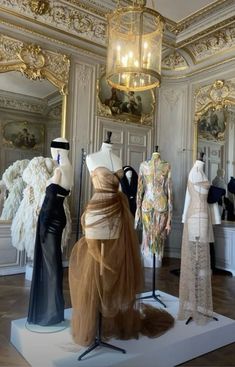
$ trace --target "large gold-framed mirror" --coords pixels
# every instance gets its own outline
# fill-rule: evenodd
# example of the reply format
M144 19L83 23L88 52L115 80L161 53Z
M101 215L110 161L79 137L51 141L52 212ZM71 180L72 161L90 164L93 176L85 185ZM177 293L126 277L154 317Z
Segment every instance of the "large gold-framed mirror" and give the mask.
M66 55L46 50L35 44L27 44L19 40L4 35L0 35L0 223L12 220L1 216L5 197L5 188L1 180L3 173L18 160L32 159L36 156L50 157L50 144L51 140L59 136L65 137L66 129L66 114L68 85L70 61Z
M215 80L213 84L204 86L198 89L195 94L195 107L194 130L194 145L193 156L194 160L199 158L200 154L204 153L203 159L205 163L205 172L212 185L225 189L225 200L231 208L229 217L222 217L222 219L233 221L235 220L235 194L231 188L235 183L235 93L235 78L228 80Z

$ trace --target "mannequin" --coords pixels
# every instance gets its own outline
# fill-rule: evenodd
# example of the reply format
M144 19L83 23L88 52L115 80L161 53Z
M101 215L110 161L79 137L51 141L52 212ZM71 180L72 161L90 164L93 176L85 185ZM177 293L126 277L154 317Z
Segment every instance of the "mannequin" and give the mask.
M86 225L84 227L85 237L90 239L94 238L105 239L115 239L119 237L120 227L119 223L120 223L119 217L117 215L115 219L114 217L110 226L110 221L106 221L106 223L102 223L102 227L99 222L104 216L99 213L92 213L88 211L85 215L85 221ZM122 163L121 159L112 152L112 145L109 139L112 136L108 136L108 139L102 143L100 151L86 156L86 164L89 171L91 175L95 174L95 169L100 168L109 169L110 173L114 173L118 175L122 169ZM95 225L95 222L98 222L98 225Z
M137 237L133 227L133 217L130 211L127 199L123 193L119 191L119 183L123 173L121 159L113 154L111 141L107 139L102 145L100 151L87 156L86 163L91 176L94 189L94 193L82 217L82 223L85 234L74 246L70 257L69 274L69 281L73 311L72 318L72 334L76 343L85 346L90 344L96 338L98 312L102 317L102 337L117 337L123 339L137 337L139 333L145 331L145 335L155 336L171 327L173 323L172 317L167 313L160 311L149 306L142 305L143 311L141 315L135 302L135 296L141 289L143 278ZM151 331L145 321L150 313L157 323L157 331L153 326ZM93 344L91 349L95 348L98 344Z
M221 168L220 167L217 171L217 175L216 176L212 181L212 185L215 185L213 186L218 187L226 190L225 175L225 170Z
M213 204L211 211L207 199L210 184L203 170L205 163L201 160L196 160L189 174L185 203L182 221L184 226L181 255L180 290L179 293L179 312L178 317L180 320L187 319L192 319L198 324L203 324L213 317L212 295L211 286L211 271L210 262L209 243L214 242L212 224L220 224L220 219L218 206ZM211 215L214 210L214 216Z
M69 144L67 140L63 138L57 138L51 142L51 153L54 160L57 160L58 166L55 170L52 178L48 181L48 185L46 189L46 195L39 215L35 245L33 276L30 294L28 317L28 323L44 326L49 326L57 324L64 320L64 303L62 287L63 275L61 244L62 233L66 223L66 218L63 205L65 197L69 195L73 182L73 170L68 158Z
M90 173L96 169L97 167L101 167L102 166L108 168L111 172L115 172L122 168L122 163L121 159L112 152L112 145L109 139L111 138L109 138L104 142L103 142L101 146L100 151L97 152L86 156L86 164L88 169Z
M142 253L144 257L145 266L149 267L152 266L152 255L155 254L158 261L160 264L162 259L164 250L164 242L167 235L169 234L171 226L172 208L172 194L171 169L168 162L161 160L160 153L156 150L149 161L145 161L140 164L137 197L137 208L135 218L135 228L143 224L143 230Z

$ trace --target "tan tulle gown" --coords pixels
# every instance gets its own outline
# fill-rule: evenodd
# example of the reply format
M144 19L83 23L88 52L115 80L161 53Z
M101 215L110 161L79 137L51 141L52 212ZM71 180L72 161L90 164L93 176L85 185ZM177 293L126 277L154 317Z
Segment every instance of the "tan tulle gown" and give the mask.
M69 273L69 280L73 312L72 313L72 334L76 343L83 346L91 344L96 336L98 313L101 312L103 320L102 325L102 338L115 337L122 339L137 338L140 333L147 336L154 337L161 334L173 326L174 318L166 312L140 303L135 301L136 294L142 290L143 278L138 241L133 226L133 217L130 212L128 202L124 194L119 191L119 181L123 174L123 169L114 173L104 167L97 167L91 175L95 191L82 217L82 222L86 237L81 238L75 245L70 258ZM112 239L108 239L107 232ZM103 255L101 255L101 248L103 248Z

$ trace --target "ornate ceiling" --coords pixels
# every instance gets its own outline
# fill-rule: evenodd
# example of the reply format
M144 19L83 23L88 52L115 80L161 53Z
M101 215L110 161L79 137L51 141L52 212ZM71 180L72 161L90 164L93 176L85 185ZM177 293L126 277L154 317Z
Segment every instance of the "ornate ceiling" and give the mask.
M194 72L210 64L215 64L235 57L235 0L199 0L195 1L183 0L147 0L148 7L156 8L166 16L166 24L163 43L163 56L162 69L166 75L185 74ZM115 8L117 1L112 0L7 0L0 0L0 25L10 21L17 25L30 31L32 23L36 24L41 33L48 34L47 28L60 33L59 38L70 45L103 55L105 55L106 43L106 14ZM130 4L132 0L122 0L121 4ZM167 17L178 19L182 19L177 22ZM177 13L173 11L177 5Z

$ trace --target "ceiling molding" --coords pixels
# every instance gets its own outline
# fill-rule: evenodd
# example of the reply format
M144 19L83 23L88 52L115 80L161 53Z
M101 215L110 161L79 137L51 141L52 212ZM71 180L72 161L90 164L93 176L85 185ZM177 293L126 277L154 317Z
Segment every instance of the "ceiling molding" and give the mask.
M53 7L45 7L43 13L40 13L40 9L33 10L30 6L30 0L2 0L0 8L1 14L0 25L10 19L12 24L16 23L12 28L16 27L41 36L50 40L55 39L57 44L67 45L77 49L83 50L84 54L91 55L105 56L106 48L106 14L111 11L116 7L116 0L70 0L53 0ZM176 74L185 69L190 69L192 72L194 66L218 55L224 55L224 58L235 46L235 17L230 10L229 6L234 5L234 0L217 0L217 1L203 8L177 23L166 18L166 30L163 40L163 69L172 71ZM130 4L130 0L122 0L122 3ZM214 18L217 13L219 15L216 20ZM191 57L185 57L184 52ZM200 26L194 27L199 22ZM43 1L47 4L47 0L41 0ZM211 15L213 19L208 20Z
M165 17L166 21L166 27L168 30L176 35L178 35L194 24L200 21L203 21L201 20L209 17L207 16L214 14L225 7L226 5L226 7L231 4L235 4L233 0L217 0L217 1L204 7L196 12L178 22L175 22Z

